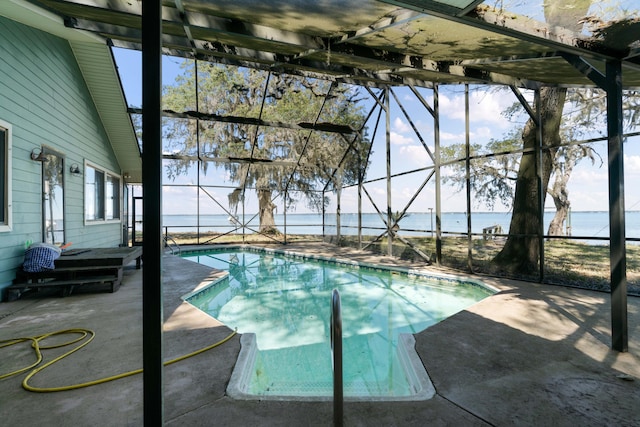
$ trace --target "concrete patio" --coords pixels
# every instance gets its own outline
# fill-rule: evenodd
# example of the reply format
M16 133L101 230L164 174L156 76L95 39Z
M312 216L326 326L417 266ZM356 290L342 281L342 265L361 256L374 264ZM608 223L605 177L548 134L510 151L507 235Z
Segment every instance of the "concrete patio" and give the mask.
M609 295L597 292L488 278L481 279L502 291L415 336L416 348L438 393L431 400L412 402L345 402L345 426L490 425L573 426L640 425L640 298L629 297L629 353L611 351ZM28 298L0 305L0 340L37 335L73 328L92 329L97 337L86 347L34 376L29 384L46 388L80 383L142 368L142 273L132 265L126 267L122 287L115 293L75 293L63 299L56 296ZM224 393L241 346L238 334L225 343L206 352L164 368L164 418L167 426L217 425L238 426L333 425L332 402L236 401ZM24 390L20 384L26 373L0 380L0 419L3 425L137 426L143 424L142 374L85 388L51 393L35 393ZM164 300L164 353L166 361L222 340L232 332L228 328L182 301L180 297L222 273L167 254L163 260ZM316 244L291 244L286 250L396 264L400 261L376 257L348 249ZM0 349L0 375L28 365L36 359L28 343ZM43 350L46 362L69 349ZM69 336L52 338L42 345L69 340Z

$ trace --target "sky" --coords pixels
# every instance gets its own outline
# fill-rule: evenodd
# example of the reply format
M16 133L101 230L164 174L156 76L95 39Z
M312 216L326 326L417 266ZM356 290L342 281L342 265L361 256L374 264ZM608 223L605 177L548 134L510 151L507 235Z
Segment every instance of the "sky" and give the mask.
M524 123L523 115L515 124L507 119L500 113L517 101L511 90L497 90L493 87L482 88L472 87L469 104L470 112L470 142L483 144L493 139L500 140L513 126L521 128ZM573 211L602 211L608 209L608 186L606 141L593 145L604 161L593 164L584 159L574 170L569 183L569 195ZM431 164L426 151L400 108L392 100L390 130L392 173L411 171ZM440 86L439 102L440 108L440 140L442 146L465 142L465 108L464 85ZM423 171L392 179L392 211L404 210L409 202L414 199L408 210L412 212L427 212L435 207L435 190L431 179L416 197L416 192L427 178L428 171ZM137 107L141 106L141 52L115 48L114 53L128 104ZM633 184L640 181L640 137L628 138L624 145L626 191L625 198L627 210L640 210L640 187ZM428 147L434 150L434 123L429 113L415 96L406 87L393 89ZM181 214L197 212L197 197L194 191L173 187L163 190L163 210L165 214ZM386 164L383 119L373 144L374 147L367 179L386 177ZM365 185L376 206L363 194L363 212L386 211L387 191L385 179ZM442 190L442 212L466 212L466 195L443 183ZM207 195L200 199L200 210L215 213L226 213L228 188L212 188L207 191L219 201L214 203ZM165 57L163 61L163 85L172 85L180 71L181 58ZM341 202L341 212L358 212L357 193L355 187L343 191ZM226 173L221 170L210 172L204 181L214 185L225 181ZM256 211L257 203L255 196L248 195L246 212ZM194 175L178 177L174 183L195 183ZM472 211L483 212L491 209L472 200ZM295 213L310 212L303 201L295 206ZM419 90L431 106L433 97L431 90ZM508 211L509 207L496 202L493 210L501 212ZM553 201L547 196L546 209L553 210ZM278 214L283 212L282 202L276 200ZM332 199L329 211L335 210L335 198ZM526 98L532 99L532 92L523 91ZM370 137L375 124L370 122ZM442 174L447 176L448 170L443 170ZM367 106L373 105L373 101L368 101Z

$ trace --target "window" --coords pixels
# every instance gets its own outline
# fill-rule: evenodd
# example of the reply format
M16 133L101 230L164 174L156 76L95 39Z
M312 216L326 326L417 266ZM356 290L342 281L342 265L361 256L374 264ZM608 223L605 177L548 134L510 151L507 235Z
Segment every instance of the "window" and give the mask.
M116 219L120 219L120 182L119 178L111 175L106 175L106 182L105 195L106 199L105 210L107 220Z
M43 146L41 154L46 158L42 163L42 200L43 228L44 242L52 244L60 244L65 242L65 203L64 170L65 161L63 156L49 148Z
M0 120L0 200L2 204L0 211L0 232L11 231L12 225L11 175L11 158L12 128L10 124Z
M85 165L85 220L93 222L100 221L111 221L120 219L120 177L90 165Z

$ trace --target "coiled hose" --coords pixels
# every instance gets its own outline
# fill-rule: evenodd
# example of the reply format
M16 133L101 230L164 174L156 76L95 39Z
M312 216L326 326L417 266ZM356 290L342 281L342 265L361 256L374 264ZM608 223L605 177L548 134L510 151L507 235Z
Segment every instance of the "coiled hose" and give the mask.
M25 390L33 392L55 392L64 391L82 388L104 383L115 380L142 373L144 369L139 369L104 378L79 384L59 387L37 387L29 385L29 380L39 372L86 346L94 339L96 333L87 329L77 328L57 331L37 336L11 339L0 341L0 348L3 348L29 341L36 354L36 361L28 366L5 374L0 374L0 380L31 370L22 382L22 386ZM170 365L207 351L220 345L231 339L238 332L234 331L223 339L213 344L193 352L168 361L164 362L164 366ZM71 350L40 366L38 365L43 361L42 350L48 350L72 345L85 340L83 342ZM44 346L40 343L48 338L67 334L80 335L70 341L48 346Z

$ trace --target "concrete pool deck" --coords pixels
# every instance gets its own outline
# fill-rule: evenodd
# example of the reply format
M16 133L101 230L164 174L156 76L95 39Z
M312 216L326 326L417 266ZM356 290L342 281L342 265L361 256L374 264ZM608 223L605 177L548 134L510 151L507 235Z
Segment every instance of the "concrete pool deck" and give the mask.
M496 425L567 426L640 425L640 298L628 297L629 353L611 351L609 294L590 291L482 277L478 278L502 291L416 335L416 347L437 392L431 400L412 402L344 402L344 424L348 426ZM92 329L96 338L86 347L34 376L29 384L44 387L62 386L95 380L142 367L142 273L132 265L126 268L122 285L117 293L75 293L65 298L56 297L28 298L0 305L0 340L44 334L74 328ZM224 393L241 346L237 334L221 346L164 368L164 419L167 426L217 425L234 426L333 425L332 402L236 401ZM26 373L0 380L0 421L4 425L140 426L143 422L142 375L137 375L87 388L51 393L32 393L20 387ZM168 255L163 261L164 353L167 360L192 352L229 336L230 329L182 301L179 297L211 281L220 272ZM287 244L286 250L394 264L405 263L327 244ZM0 349L0 375L33 363L35 356L28 344ZM69 349L43 350L46 362ZM69 337L54 337L42 345L69 340Z

